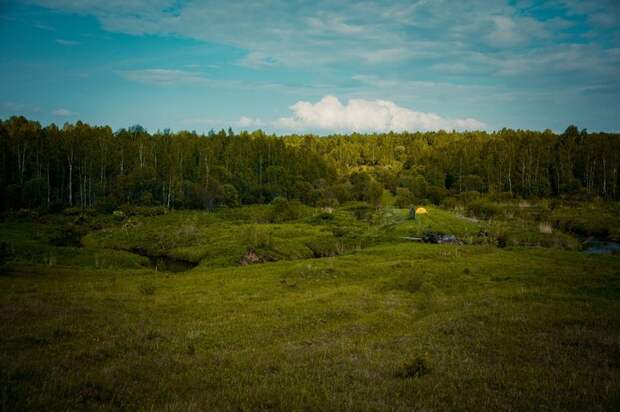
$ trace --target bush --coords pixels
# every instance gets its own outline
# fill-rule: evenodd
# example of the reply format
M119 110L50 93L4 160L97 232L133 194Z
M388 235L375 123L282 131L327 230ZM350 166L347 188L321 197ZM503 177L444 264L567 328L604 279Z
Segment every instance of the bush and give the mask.
M7 261L11 259L14 255L13 249L9 243L5 241L0 241L0 269L2 268Z
M98 200L95 204L95 209L100 213L113 213L119 206L118 202L114 199L109 197L105 197L105 198Z
M321 238L304 243L312 252L315 257L330 257L339 255L344 253L344 245L341 241L334 238L328 238L320 239Z
M121 210L116 210L113 212L113 216L115 220L120 222L126 219L126 217L125 213Z
M402 371L396 374L399 377L407 379L415 378L419 378L429 373L430 369L423 358L418 357L411 362L405 365Z
M271 208L270 221L275 223L293 220L300 218L302 213L302 205L299 201L295 200L290 201L283 197L277 196L271 203Z
M86 229L82 227L72 224L67 224L58 229L50 238L50 244L57 246L81 246L81 237L86 234Z
M358 206L356 207L350 209L350 210L358 220L366 220L370 218L376 210L372 208L367 206Z
M228 207L236 207L240 205L239 195L237 189L231 184L224 184L222 187L222 191L224 202Z
M489 219L498 215L502 211L496 204L486 201L482 200L478 200L465 205L468 214L474 217L485 219Z
M27 209L19 209L16 213L15 211L15 215L17 218L30 219L35 219L39 217L39 216L38 212L33 210Z
M243 240L248 250L253 250L261 248L270 248L272 244L271 240L272 240L270 231L266 227L259 225L251 224L253 225L249 225L243 233Z
M163 215L167 213L167 209L163 206L155 207L142 207L126 204L120 207L120 211L126 216L142 216L147 217ZM115 211L115 217L117 215Z
M481 195L480 196L480 192L476 191L468 191L460 193L455 197L464 205L473 202L479 199Z
M324 198L320 199L317 203L317 206L323 208L336 208L339 204L338 200L336 198L330 197L326 197L328 198Z
M409 189L400 187L396 189L396 205L400 208L407 208L414 204L415 204L415 198Z
M455 209L457 206L457 199L454 197L450 196L445 198L442 200L442 206L447 209Z
M492 192L490 193L489 194L489 199L496 202L508 202L512 200L513 200L513 194L509 192Z
M82 209L78 207L70 207L65 209L64 208L63 214L66 216L77 216L81 214L82 213Z
M138 203L142 206L150 206L153 204L154 200L153 194L150 192L146 191L141 194L141 195L138 201Z
M439 205L446 196L447 196L448 192L445 188L438 186L431 186L427 188L427 196L433 204Z

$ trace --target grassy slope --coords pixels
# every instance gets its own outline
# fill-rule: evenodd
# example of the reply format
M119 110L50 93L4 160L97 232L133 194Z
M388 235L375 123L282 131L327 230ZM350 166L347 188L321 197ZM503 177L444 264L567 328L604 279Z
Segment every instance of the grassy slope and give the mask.
M102 250L76 247L75 259L49 266L15 263L13 272L0 276L0 397L6 409L196 409L307 409L408 410L414 409L515 410L548 409L612 409L618 405L620 389L620 262L617 257L592 256L555 249L436 245L398 242L398 236L418 233L426 227L473 236L482 226L441 211L432 211L427 220L407 221L396 211L369 225L342 214L319 226L311 220L275 226L265 225L276 239L290 239L293 248L304 244L306 237L323 236L336 226L359 234L371 246L343 256L275 262L244 267L212 267L204 265L184 274L157 273L147 269L131 269L135 261L118 261L115 269L97 269L89 260ZM184 230L197 242L249 223L244 218L231 225L231 216L218 220L196 221L195 229L160 230L163 242L178 236L180 247L193 247ZM156 227L215 218L193 213L159 217L130 232L126 241L151 244ZM4 225L1 230L24 242L31 241L26 229ZM424 362L420 376L404 377L407 365ZM108 239L123 239L118 231L107 232ZM244 243L231 236L229 244L244 248Z

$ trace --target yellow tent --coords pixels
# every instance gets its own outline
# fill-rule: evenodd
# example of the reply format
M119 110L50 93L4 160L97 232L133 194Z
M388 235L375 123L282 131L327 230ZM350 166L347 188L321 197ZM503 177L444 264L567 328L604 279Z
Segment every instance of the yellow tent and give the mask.
M421 214L426 214L428 213L426 209L422 207L420 207L416 209L416 215Z

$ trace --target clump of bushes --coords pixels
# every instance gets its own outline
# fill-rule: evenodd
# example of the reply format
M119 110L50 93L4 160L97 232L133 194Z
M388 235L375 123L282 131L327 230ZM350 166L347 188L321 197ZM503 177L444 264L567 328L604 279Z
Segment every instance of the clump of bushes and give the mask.
M312 252L315 257L330 257L340 255L344 253L345 249L344 243L340 240L331 237L327 238L318 239L306 242L305 244Z
M11 259L14 255L14 253L13 249L9 243L5 241L0 241L0 269L1 271L7 261Z
M270 220L272 223L276 223L293 220L299 219L302 215L303 211L302 210L303 205L297 200L289 200L281 196L277 196L271 203L271 209Z
M158 216L166 214L169 211L164 207L143 207L126 204L122 206L121 205L120 210L127 216L142 216L147 217Z
M445 198L442 201L442 205L445 209L452 210L456 209L458 204L457 198L450 196Z
M66 216L77 216L81 214L82 213L82 209L78 207L70 207L63 210L63 214Z
M490 219L499 215L502 209L497 205L491 202L482 200L475 200L465 205L465 209L470 216L482 219Z
M96 202L94 208L100 213L105 213L107 214L112 213L119 207L119 203L114 199L110 197L104 197Z
M423 358L417 357L411 362L407 363L401 371L396 375L401 378L408 379L419 378L427 374L431 371L426 362Z
M244 243L248 249L257 249L270 248L272 245L272 239L271 232L265 227L260 225L252 224L247 227L243 234Z
M56 246L72 246L74 247L81 246L81 237L85 235L87 231L85 227L73 224L68 224L61 227L51 236L49 241L51 245Z

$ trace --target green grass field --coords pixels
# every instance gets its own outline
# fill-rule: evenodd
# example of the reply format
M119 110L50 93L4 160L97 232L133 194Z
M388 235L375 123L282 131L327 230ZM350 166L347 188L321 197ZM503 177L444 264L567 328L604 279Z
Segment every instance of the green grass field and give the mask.
M406 211L388 208L378 212L353 204L329 214L308 210L292 222L269 223L265 207L247 207L216 212L179 211L152 217L136 216L120 221L94 215L84 217L50 216L6 220L0 224L0 236L11 244L14 255L0 275L0 403L2 410L605 410L616 410L620 404L620 265L618 256L590 255L579 251L578 233L566 232L559 222L551 233L539 230L536 221L509 219L482 222L429 206L429 214L408 221ZM138 248L145 254L182 259L196 265L192 270L175 273L155 270L148 258L134 253ZM456 234L463 245L438 245L407 241L401 237L418 236L428 229ZM239 263L250 249L264 262L241 267ZM69 245L68 231L81 241ZM557 211L558 221L570 219Z

